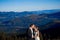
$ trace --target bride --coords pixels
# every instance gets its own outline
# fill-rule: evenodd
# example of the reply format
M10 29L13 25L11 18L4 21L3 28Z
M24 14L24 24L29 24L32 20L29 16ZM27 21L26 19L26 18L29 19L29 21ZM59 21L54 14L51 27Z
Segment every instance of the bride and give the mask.
M36 27L35 30L35 40L40 40L39 33L38 27Z

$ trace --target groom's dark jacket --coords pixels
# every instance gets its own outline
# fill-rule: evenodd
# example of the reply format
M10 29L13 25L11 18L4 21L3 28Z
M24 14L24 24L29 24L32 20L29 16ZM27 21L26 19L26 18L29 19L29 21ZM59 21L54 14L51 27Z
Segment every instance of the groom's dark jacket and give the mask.
M29 30L28 28L27 33L28 40L34 40L32 37L32 33L30 28Z

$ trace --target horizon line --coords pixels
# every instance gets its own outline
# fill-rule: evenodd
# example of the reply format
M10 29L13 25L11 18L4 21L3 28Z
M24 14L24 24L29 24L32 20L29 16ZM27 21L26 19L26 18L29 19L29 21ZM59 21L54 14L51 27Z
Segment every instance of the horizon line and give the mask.
M60 10L60 9L45 9L41 10L32 10L20 11L11 11L13 10L9 11L0 11L1 12L28 12L35 11L39 11L50 10Z

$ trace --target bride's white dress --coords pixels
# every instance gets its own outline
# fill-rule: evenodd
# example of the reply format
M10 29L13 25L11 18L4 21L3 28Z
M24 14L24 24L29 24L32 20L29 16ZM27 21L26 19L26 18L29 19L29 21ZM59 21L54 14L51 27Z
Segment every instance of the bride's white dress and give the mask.
M40 37L38 35L37 37L38 33L39 32L35 32L35 40L40 40Z

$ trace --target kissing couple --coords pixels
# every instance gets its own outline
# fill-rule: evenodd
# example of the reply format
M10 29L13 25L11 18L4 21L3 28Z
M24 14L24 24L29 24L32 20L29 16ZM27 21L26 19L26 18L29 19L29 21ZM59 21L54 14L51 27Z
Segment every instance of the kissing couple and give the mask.
M39 34L40 36L39 31L37 26L33 24L31 24L27 32L28 38L28 40L40 40L40 37Z

